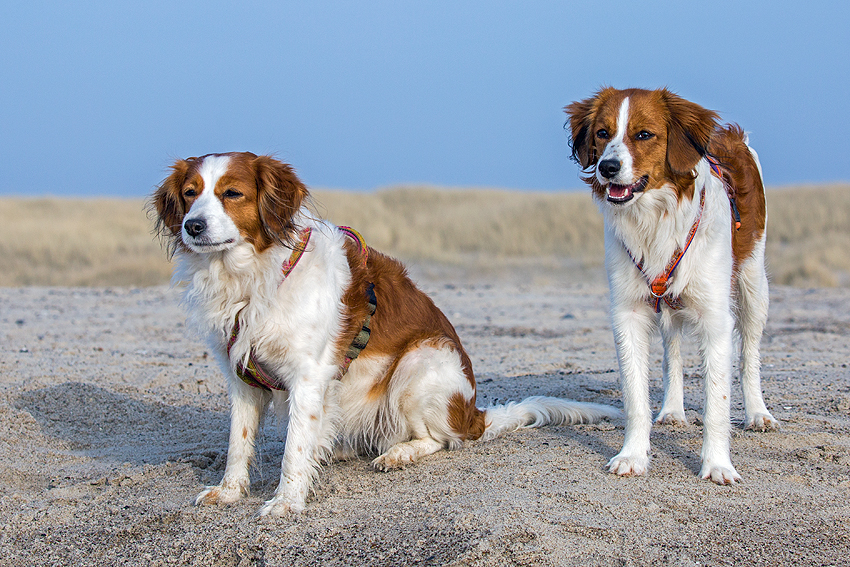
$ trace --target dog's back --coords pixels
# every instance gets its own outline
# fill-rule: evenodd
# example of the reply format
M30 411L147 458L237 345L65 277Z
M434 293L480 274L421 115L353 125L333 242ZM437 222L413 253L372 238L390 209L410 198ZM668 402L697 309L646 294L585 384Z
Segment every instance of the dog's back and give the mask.
M760 166L756 154L747 144L747 137L741 126L730 124L716 130L710 141L708 150L717 160L732 203L734 220L739 220L740 226L734 228L732 235L733 255L736 267L752 254L755 244L763 238L766 225L766 204Z

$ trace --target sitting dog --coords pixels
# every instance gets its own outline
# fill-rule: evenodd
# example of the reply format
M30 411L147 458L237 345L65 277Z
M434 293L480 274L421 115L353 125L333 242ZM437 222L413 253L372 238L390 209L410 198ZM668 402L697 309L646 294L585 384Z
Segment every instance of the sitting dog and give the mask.
M566 107L571 132L572 156L581 166L604 218L606 262L610 291L612 324L619 363L626 420L624 447L608 464L608 470L619 475L641 475L647 471L651 418L648 390L648 361L651 332L660 324L664 350L663 367L664 401L655 422L685 424L680 336L684 323L693 325L703 363L705 405L701 477L726 485L741 479L730 461L730 384L733 350L733 327L737 328L742 344L740 362L747 428L762 430L777 429L777 422L764 405L760 383L759 344L768 313L768 283L764 265L766 209L760 162L738 125L717 126L717 114L664 89L654 90L604 88L594 96Z
M491 438L514 428L592 421L621 414L614 407L546 397L536 397L480 411L475 405L476 386L471 364L452 325L434 303L412 283L401 264L365 245L358 232L317 219L302 204L309 193L290 167L270 157L244 153L229 153L178 160L153 197L160 233L169 241L178 261L175 279L186 283L184 302L190 319L214 352L227 379L231 406L230 436L225 473L219 485L207 487L196 499L197 504L227 504L245 496L249 488L249 470L261 415L270 401L288 422L280 482L272 498L259 510L261 515L302 511L319 463L333 455L343 458L360 453L378 453L372 464L379 470L399 469L443 448L458 448L466 439Z

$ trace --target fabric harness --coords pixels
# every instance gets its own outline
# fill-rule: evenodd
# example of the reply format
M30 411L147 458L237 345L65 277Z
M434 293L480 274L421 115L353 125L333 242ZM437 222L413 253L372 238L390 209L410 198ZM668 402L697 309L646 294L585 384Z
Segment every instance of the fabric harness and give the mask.
M691 243L699 226L704 209L705 195L706 190L704 186L700 196L698 213L690 230L684 247L676 250L664 271L654 279L650 279L643 270L643 261L636 260L631 251L626 248L627 253L637 268L647 280L650 290L650 296L648 300L656 313L660 313L662 301L674 310L682 309L684 305L678 296L668 296L667 292L674 272ZM734 231L741 228L741 218L736 203L735 195L733 189L724 179L719 161L711 155L706 154L705 158L709 164L712 174L722 182L726 191L730 204Z
M370 327L371 319L377 309L377 300L374 290L374 286L371 282L366 285L367 314L357 335L347 349L337 377L341 378L347 371L351 363L367 346L371 333ZM251 347L249 351L247 362L237 362L235 366L236 374L242 381L251 386L267 390L281 390L285 389L278 379L263 368L256 358L255 350ZM295 267L305 251L311 235L312 229L307 227L301 231L299 241L293 249L291 255L283 264L281 270L283 277L281 284ZM337 228L342 232L358 246L364 268L368 259L368 249L361 235L355 230L349 227L342 226ZM230 359L232 348L238 338L240 330L239 315L238 312L227 345L227 354Z
M662 273L653 279L648 277L643 268L643 260L637 261L629 249L625 248L629 256L637 268L647 280L650 290L649 302L657 313L661 313L661 304L663 300L671 309L678 310L684 306L678 296L674 297L667 295L668 288L673 274L691 243L699 226L704 208L705 196L705 188L700 195L699 207L696 217L687 237L685 246L676 250Z

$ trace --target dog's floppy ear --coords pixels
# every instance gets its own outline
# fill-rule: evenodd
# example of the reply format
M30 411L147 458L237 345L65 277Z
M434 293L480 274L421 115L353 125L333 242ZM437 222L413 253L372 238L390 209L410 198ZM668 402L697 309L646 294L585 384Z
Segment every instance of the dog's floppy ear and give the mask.
M667 157L668 164L673 172L681 175L688 174L693 170L700 159L706 154L710 139L717 126L718 114L699 105L684 99L664 88L662 96L670 115L668 134Z
M152 199L152 206L155 210L157 216L156 229L157 234L164 238L179 237L181 233L182 223L185 213L185 205L181 192L190 168L190 162L186 160L177 160L171 167L172 173L160 185L155 192Z
M265 231L274 240L290 244L294 241L294 229L293 218L307 195L307 190L305 186L299 179L291 167L269 156L259 156L253 162L258 193L258 207L260 220Z
M571 135L571 158L584 169L596 163L597 158L593 141L593 135L591 131L596 115L597 107L596 97L574 102L564 108L569 120Z
M598 114L604 103L616 90L611 87L604 87L593 96L582 101L574 102L563 108L569 119L571 134L572 159L581 165L584 170L598 161L594 139L593 126Z

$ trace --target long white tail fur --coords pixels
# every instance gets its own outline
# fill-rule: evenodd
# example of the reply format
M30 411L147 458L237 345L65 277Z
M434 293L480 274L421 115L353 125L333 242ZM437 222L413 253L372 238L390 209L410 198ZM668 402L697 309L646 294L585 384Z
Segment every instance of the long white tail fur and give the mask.
M492 439L506 432L524 428L536 428L548 425L555 425L598 422L603 418L615 418L624 416L619 409L606 405L545 396L532 396L521 401L485 408L485 420L486 428L481 440Z

